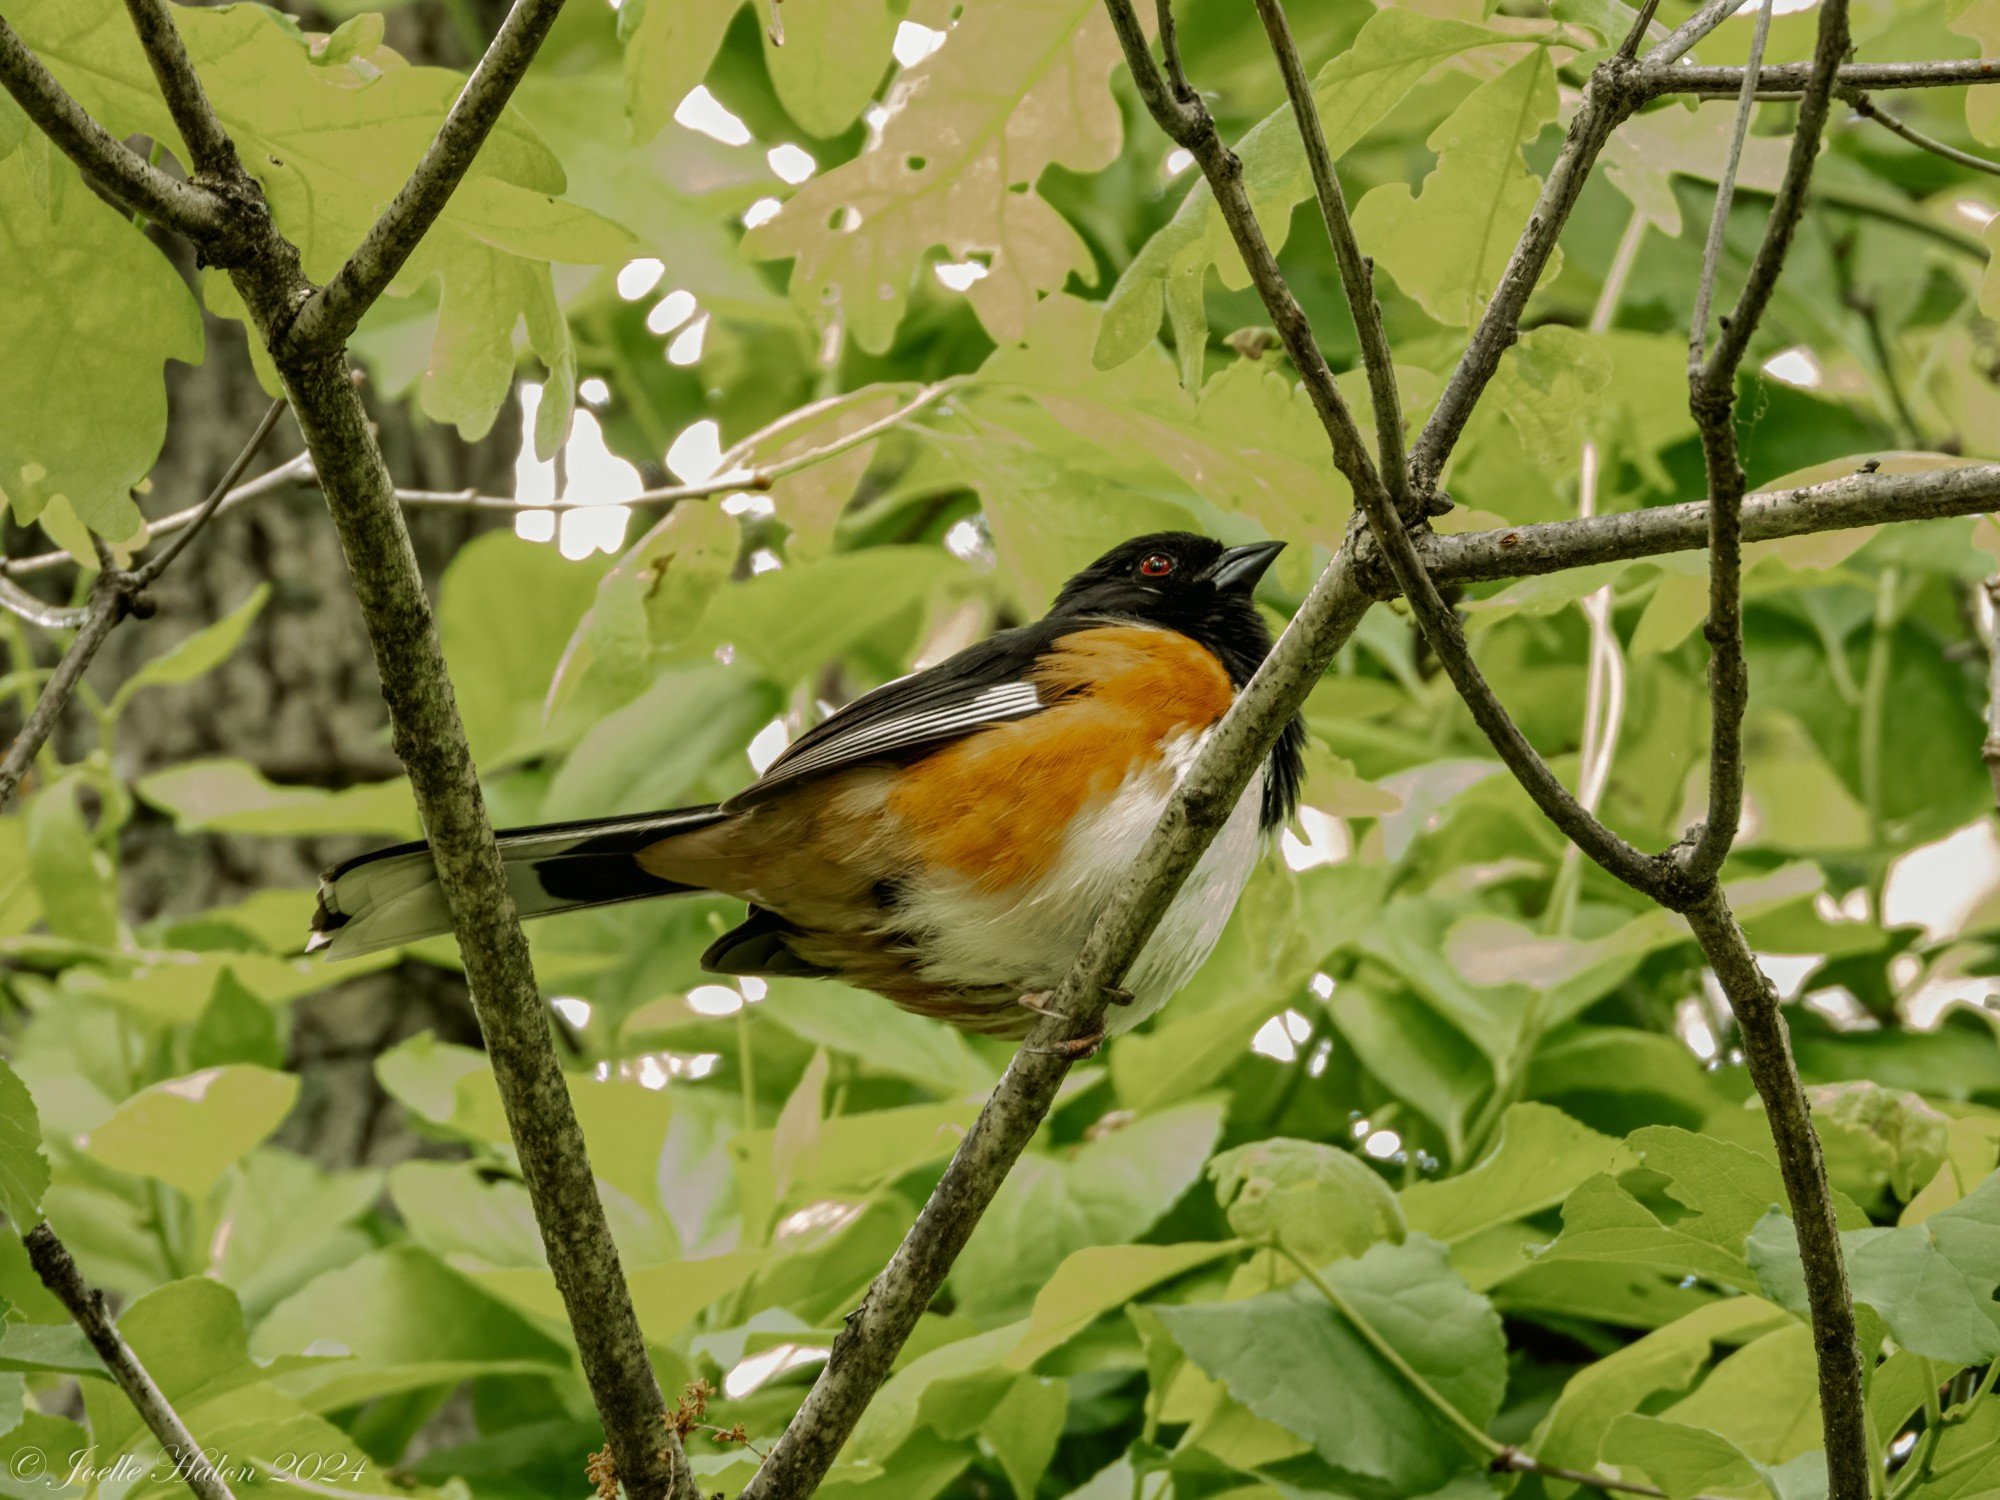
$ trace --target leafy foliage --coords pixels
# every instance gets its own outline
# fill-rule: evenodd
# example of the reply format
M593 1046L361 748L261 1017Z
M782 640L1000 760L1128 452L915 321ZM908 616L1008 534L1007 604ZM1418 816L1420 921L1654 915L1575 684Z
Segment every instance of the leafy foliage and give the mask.
M762 3L634 0L569 7L475 172L353 344L379 394L477 436L525 379L540 388L522 472L563 450L572 481L601 442L652 482L749 470L727 501L681 503L606 560L495 532L462 547L438 581L443 638L489 799L504 822L568 819L719 797L835 702L1039 608L1103 544L1165 525L1293 542L1264 599L1282 617L1342 535L1351 505L1213 208L1137 113L1095 2L784 0L782 46ZM831 1475L858 1497L1469 1496L1489 1490L1487 1442L1684 1495L1814 1496L1825 1485L1804 1297L1770 1138L1684 926L1570 857L1492 756L1400 614L1375 610L1309 700L1308 822L1260 866L1213 960L1160 1017L1075 1074ZM198 1436L254 1466L356 1494L577 1494L599 1437L484 1054L423 1035L369 1062L435 1158L336 1171L293 1149L295 1003L351 976L300 956L310 890L137 919L119 865L138 816L188 837L404 839L419 833L405 784L286 785L241 756L134 767L119 732L253 644L283 600L261 588L111 689L0 823L0 985L14 1006L0 1081L0 1208L20 1230L46 1212ZM1991 526L1948 521L1760 544L1747 557L1750 819L1729 872L1729 898L1786 988L1795 1047L1815 1099L1873 1362L1870 1403L1903 1500L1954 1500L2000 1486L2000 1411L1974 1373L2000 1358L2000 1036L1979 1001L2000 964L2000 894L1921 883L1937 846L1991 848L1973 592L2000 556ZM713 1421L773 1436L974 1117L1008 1052L831 984L720 985L697 966L729 904L698 898L561 917L532 930L538 970L576 1042L569 1082L662 1383L714 1382ZM1516 238L1613 7L1336 4L1293 16L1378 279L1408 416L1426 415ZM1755 360L1806 349L1745 378L1738 421L1754 485L1995 456L1995 285L1972 221L1995 201L1984 180L1883 137L1841 128ZM1683 384L1685 319L1729 107L1665 102L1622 126L1446 476L1460 528L1572 517L1588 444L1601 512L1691 499L1701 480ZM242 317L223 277L192 283L0 103L0 481L16 523L81 557L140 528L133 496L164 439L167 361L201 358L199 310ZM349 4L324 35L258 7L174 8L203 82L314 276L336 267L421 153L463 80L393 52L378 17ZM1579 775L1590 633L1577 601L1606 588L1624 711L1602 807L1640 845L1676 839L1704 798L1703 561L1683 555L1468 589L1459 603L1499 692L1565 777ZM1317 230L1290 233L1311 183L1249 8L1195 0L1181 42L1352 398L1367 397ZM28 1452L147 1453L144 1431L9 1239L0 1250L0 1472ZM182 148L113 0L25 0L7 20L111 130ZM1863 56L1938 51L2000 36L1990 5L1898 0L1860 18ZM1769 104L1747 151L1722 276L1740 279L1783 159L1787 105ZM1934 135L2000 142L1991 94L1906 107ZM755 1459L698 1438L704 1488L738 1489ZM1586 331L1628 231L1641 235L1606 333ZM729 118L702 135L674 118L698 84ZM1775 22L1772 58L1803 56L1810 16ZM452 968L441 941L373 962ZM1747 18L1703 46L1714 61L1743 55ZM453 1446L415 1440L454 1394Z

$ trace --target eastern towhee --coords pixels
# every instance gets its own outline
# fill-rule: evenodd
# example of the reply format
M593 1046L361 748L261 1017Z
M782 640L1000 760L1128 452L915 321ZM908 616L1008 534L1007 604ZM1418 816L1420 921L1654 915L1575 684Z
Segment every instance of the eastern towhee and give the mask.
M1199 535L1164 532L1125 542L1068 582L1042 621L1001 632L939 664L868 692L795 740L753 785L718 805L501 832L499 840L517 907L523 917L679 893L718 892L750 902L747 918L706 950L701 967L715 974L831 977L878 992L904 1008L997 1036L1025 1033L1038 996L1059 984L1105 902L1161 815L1171 790L1272 644L1251 592L1283 543L1229 547ZM1305 727L1295 716L1125 979L1131 1002L1111 1013L1109 1030L1122 1031L1158 1009L1211 952L1253 867L1261 838L1288 820L1299 794ZM352 859L323 877L311 946L342 959L450 930L426 844L417 842Z

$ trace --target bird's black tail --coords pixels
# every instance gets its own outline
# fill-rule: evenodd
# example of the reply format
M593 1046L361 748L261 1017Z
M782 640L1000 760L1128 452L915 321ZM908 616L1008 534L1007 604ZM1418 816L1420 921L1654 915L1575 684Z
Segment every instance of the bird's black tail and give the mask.
M561 823L499 832L498 840L514 901L522 918L697 890L647 873L635 859L639 851L663 838L708 826L726 815L709 806L627 817ZM322 876L309 951L325 951L331 960L348 958L449 932L450 922L428 843L418 842L388 848L345 862Z

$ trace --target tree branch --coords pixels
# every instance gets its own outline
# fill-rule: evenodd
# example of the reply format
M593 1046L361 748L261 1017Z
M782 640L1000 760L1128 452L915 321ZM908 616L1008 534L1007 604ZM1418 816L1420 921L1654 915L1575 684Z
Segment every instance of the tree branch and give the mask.
M99 125L63 88L0 16L0 82L29 118L91 179L117 200L178 232L197 245L207 247L230 238L231 206L207 188L178 180L148 162Z
M1323 219L1334 252L1355 326L1374 408L1379 468L1391 500L1404 518L1415 521L1407 506L1408 488L1400 398L1394 364L1372 278L1372 261L1362 255L1311 93L1311 87L1280 0L1257 0L1257 7L1279 65L1305 149ZM1171 0L1160 0L1163 18L1171 14Z
M1774 987L1759 967L1718 883L1710 882L1703 899L1684 914L1736 1016L1747 1064L1772 1131L1802 1259L1818 1373L1830 1500L1867 1500L1872 1491L1863 1365L1834 1210L1808 1099L1791 1052L1788 1029Z
M1700 434L1710 495L1709 602L1705 631L1712 652L1707 672L1711 709L1711 737L1706 817L1682 866L1698 882L1717 875L1733 843L1741 817L1744 772L1741 736L1748 691L1741 618L1741 500L1748 483L1741 467L1733 418L1735 361L1727 365L1724 388L1716 390L1704 362L1708 326L1740 161L1752 116L1773 12L1772 0L1761 0L1734 118L1730 147L1717 185L1691 317L1687 366L1690 409ZM1794 183L1789 173L1777 195L1782 199ZM1725 342L1734 330L1730 317L1723 317ZM1794 203L1803 212L1802 189Z
M1681 865L1691 880L1705 884L1718 874L1734 842L1741 818L1744 778L1742 731L1749 691L1741 606L1741 502L1746 488L1733 417L1737 369L1769 303L1805 209L1810 182L1830 108L1835 71L1849 47L1848 0L1822 0L1812 73L1799 111L1786 169L1757 251L1731 315L1724 318L1714 347L1704 359L1701 350L1705 327L1691 332L1689 363L1690 409L1700 434L1710 493L1710 601L1704 632L1711 648L1709 683L1712 715L1707 818ZM1761 72L1761 41L1768 33L1771 0L1764 0L1740 99L1735 151L1740 150ZM1719 194L1708 243L1717 260L1728 205ZM1705 262L1703 280L1712 286L1714 265Z
M1877 106L1865 91L1843 88L1839 94L1859 115L1878 124L1916 147L1974 171L2000 176L2000 163L1959 149L1926 134Z
M1188 874L1227 819L1284 728L1370 605L1354 585L1345 548L1320 577L1271 652L1208 740L1140 853L1099 915L1077 959L1050 1001L1050 1011L1020 1047L901 1246L835 1340L827 1366L739 1500L802 1500L816 1489L1009 1170L1045 1116L1071 1063L1060 1044L1093 1035L1101 1025L1108 990L1119 984Z
M385 463L341 353L299 355L286 349L276 354L347 561L389 709L393 748L406 767L462 955L466 977L547 1253L625 1492L635 1500L695 1500L693 1481L666 1415L557 1054L527 946L507 884L424 587Z
M470 168L562 8L563 0L517 0L409 179L335 276L304 305L287 336L302 354L330 352L341 347L371 305L383 294L445 207Z
M1836 69L1835 84L1842 89L1898 90L2000 83L2000 58L1863 64L1847 64ZM1656 67L1649 58L1629 76L1629 84L1641 103L1672 94L1691 93L1703 97L1736 97L1741 90L1743 67L1673 65ZM1813 69L1812 62L1768 66L1763 70L1757 97L1762 100L1802 97Z
M89 1285L50 1225L45 1220L23 1236L29 1259L45 1287L62 1302L175 1467L175 1471L202 1500L235 1500L231 1491L173 1407L115 1328L102 1293Z
M1608 562L1625 561L1702 548L1707 544L1710 503L1698 501L1590 518L1418 538L1418 551L1432 576L1442 582L1467 583L1537 576ZM1751 496L1743 502L1743 540L1757 542L1863 526L1981 514L2000 507L2000 462L1910 474L1860 473L1818 485ZM1376 598L1391 598L1400 590L1383 562L1374 559L1359 567L1360 584Z
M1523 735L1477 667L1456 614L1444 602L1415 549L1411 534L1361 453L1362 465L1351 469L1343 451L1359 444L1326 362L1261 233L1233 155L1221 146L1205 106L1197 95L1187 107L1199 115L1183 140L1212 143L1206 152L1194 149L1221 213L1327 431L1338 464L1350 479L1357 506L1432 648L1478 724L1538 807L1591 857L1622 880L1662 900L1683 900L1672 865L1633 848L1581 807ZM1299 128L1308 141L1317 130L1316 107L1308 93L1292 99ZM1107 0L1122 41L1139 33L1128 0ZM1148 52L1134 53L1127 42L1127 59L1135 73L1153 66ZM1627 66L1614 57L1593 80L1616 76ZM1290 47L1290 36L1279 29L1270 39L1280 54ZM1419 478L1412 484L1418 494L1428 494L1428 482ZM1176 117L1156 117L1164 130ZM1353 532L1343 552L1354 549Z

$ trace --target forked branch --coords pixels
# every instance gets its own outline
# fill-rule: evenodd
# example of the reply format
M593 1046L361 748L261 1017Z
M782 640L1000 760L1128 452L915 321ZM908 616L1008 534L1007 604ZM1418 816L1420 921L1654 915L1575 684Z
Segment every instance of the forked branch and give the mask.
M336 275L303 306L288 338L300 351L325 352L340 348L424 238L471 167L561 11L564 0L517 0L411 176Z

